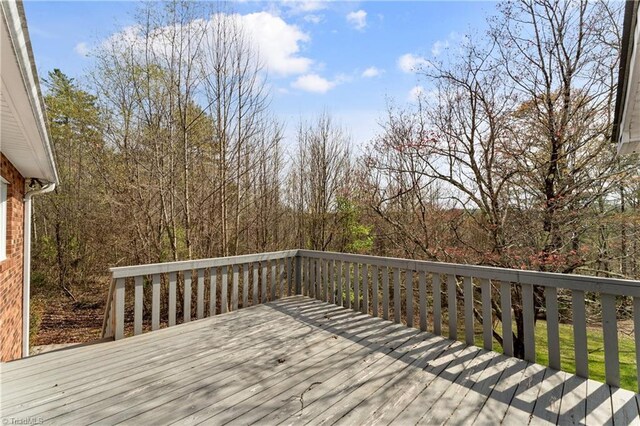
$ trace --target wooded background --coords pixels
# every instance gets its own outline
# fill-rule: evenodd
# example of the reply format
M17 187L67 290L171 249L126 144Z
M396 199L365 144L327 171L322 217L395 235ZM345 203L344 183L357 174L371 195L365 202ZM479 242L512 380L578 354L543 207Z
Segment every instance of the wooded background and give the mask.
M310 122L280 123L271 111L268 77L252 40L244 32L236 16L218 4L189 2L141 3L132 29L103 41L92 53L96 64L80 83L58 70L50 71L43 82L51 135L61 182L54 194L36 198L34 210L34 293L40 316L62 299L65 309L76 309L88 303L101 313L106 294L109 267L299 248L339 251L483 265L639 279L640 184L637 157L616 157L611 137L620 53L624 2L520 0L498 3L487 33L467 37L440 60L434 60L419 70L421 81L429 88L410 106L389 105L376 138L356 154L350 140L349 123L338 123L327 109ZM296 141L283 141L284 125L298 126Z

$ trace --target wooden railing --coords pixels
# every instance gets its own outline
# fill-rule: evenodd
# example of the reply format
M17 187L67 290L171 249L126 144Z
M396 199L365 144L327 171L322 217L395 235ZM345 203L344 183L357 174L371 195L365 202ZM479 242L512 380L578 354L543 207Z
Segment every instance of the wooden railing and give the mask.
M113 280L103 330L104 336L119 339L125 336L125 288L129 282L135 288L133 335L142 332L144 282L151 284L151 331L160 327L160 283L168 283L168 327L176 324L176 284L182 274L183 302L183 322L191 320L191 285L197 281L196 318L204 317L205 291L205 276L209 285L209 315L216 315L216 305L222 313L292 294L300 294L401 323L453 339L458 339L458 330L464 332L464 342L475 344L477 325L483 348L494 350L494 341L498 341L505 355L519 356L530 362L536 362L536 342L535 329L536 315L545 317L547 325L547 342L548 366L561 370L559 295L570 298L569 316L573 331L575 374L588 379L589 373L585 295L597 298L601 304L606 383L620 386L619 338L615 297L632 297L636 366L640 365L640 282L635 281L403 259L305 250L294 250L265 254L118 268L112 269ZM514 323L518 316L522 330L514 334ZM231 289L227 288L229 270L233 276ZM238 294L240 283L242 287L242 300ZM222 279L218 288L218 273ZM250 282L250 269L254 275Z
M102 328L102 338L122 339L126 334L139 335L145 328L152 331L164 326L173 326L179 323L204 318L206 312L211 316L266 302L287 295L295 294L294 279L292 272L297 250L260 254L111 268L112 278ZM125 325L126 319L133 310L133 320ZM195 300L192 294L194 283L196 288ZM178 318L178 308L183 314ZM165 306L161 306L161 301L166 301Z

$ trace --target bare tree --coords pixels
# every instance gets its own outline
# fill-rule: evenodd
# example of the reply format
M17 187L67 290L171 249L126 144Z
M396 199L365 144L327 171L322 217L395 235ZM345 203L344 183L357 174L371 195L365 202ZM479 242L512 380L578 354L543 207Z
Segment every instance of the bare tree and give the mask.
M330 115L325 112L318 117L315 123L300 123L298 131L298 151L293 164L293 172L292 178L296 180L293 185L299 196L294 201L297 211L297 220L300 234L300 238L308 238L308 242L303 245L316 250L326 250L330 245L334 237L334 230L332 226L336 220L336 200L340 190L346 187L350 172L350 141L344 130L340 126L335 124Z

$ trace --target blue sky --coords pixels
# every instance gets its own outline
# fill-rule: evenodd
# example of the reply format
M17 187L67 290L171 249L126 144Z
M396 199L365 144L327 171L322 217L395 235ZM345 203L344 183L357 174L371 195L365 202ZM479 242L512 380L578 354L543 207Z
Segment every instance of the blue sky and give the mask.
M272 105L274 113L286 123L286 136L290 142L300 118L308 119L325 110L331 113L350 133L355 145L361 147L377 133L388 99L400 105L411 101L411 94L424 84L413 70L425 61L438 60L458 44L463 36L471 32L481 35L486 27L486 17L495 11L495 2L375 1L366 2L308 1L260 2L243 1L230 4L232 9L243 16L243 22L256 38L269 72L269 83L272 88ZM25 7L36 61L41 77L54 67L81 81L93 64L89 51L102 40L132 24L137 4L133 2L57 2L25 1Z

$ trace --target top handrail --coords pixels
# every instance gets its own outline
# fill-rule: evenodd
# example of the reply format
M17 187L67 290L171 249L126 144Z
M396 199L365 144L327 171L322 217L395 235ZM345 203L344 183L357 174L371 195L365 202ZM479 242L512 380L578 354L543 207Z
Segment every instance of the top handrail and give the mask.
M117 267L109 268L113 279L132 277L136 276L158 274L214 267L226 266L280 259L288 257L295 257L299 250L286 250L282 251L234 256L192 260L139 265Z

